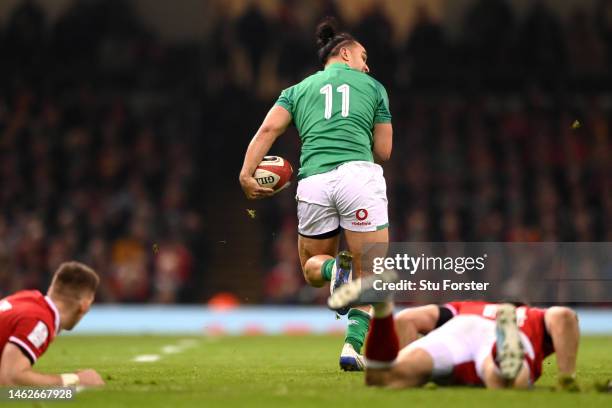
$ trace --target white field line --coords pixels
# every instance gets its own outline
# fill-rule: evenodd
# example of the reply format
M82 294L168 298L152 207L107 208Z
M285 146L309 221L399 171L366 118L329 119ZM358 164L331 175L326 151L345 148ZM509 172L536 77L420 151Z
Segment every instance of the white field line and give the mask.
M195 347L199 342L197 340L193 339L182 339L180 340L179 340L178 344L180 347L187 348Z
M161 357L157 354L145 354L141 355L138 355L131 360L134 362L145 363L158 361Z
M190 348L197 346L198 341L194 339L180 339L177 344L164 345L161 349L161 353L165 355L182 353L183 352ZM159 361L163 357L159 354L145 354L136 356L130 361L142 363L147 363Z
M181 347L173 345L167 345L162 347L161 352L165 354L176 354L182 352L183 350Z

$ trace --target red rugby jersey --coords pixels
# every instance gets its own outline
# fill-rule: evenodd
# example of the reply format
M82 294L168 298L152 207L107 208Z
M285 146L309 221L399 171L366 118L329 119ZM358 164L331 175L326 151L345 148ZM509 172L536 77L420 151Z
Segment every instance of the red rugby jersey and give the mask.
M21 291L0 300L0 359L5 345L9 342L18 346L30 360L32 364L44 353L59 331L60 318L58 310L49 297L45 296L37 290Z
M534 351L534 358L532 359L526 356L530 369L531 379L532 383L541 377L543 360L555 351L549 336L546 333L544 318L546 309L524 306L518 306L516 310L517 324L520 330L525 334L532 344ZM460 302L450 302L444 305L453 312L454 315L465 314L470 314L479 315L488 319L495 320L497 308L498 304L479 301L462 301ZM482 382L476 373L475 367L473 363L468 363L455 367L453 373L453 381L459 384L474 385L482 385Z

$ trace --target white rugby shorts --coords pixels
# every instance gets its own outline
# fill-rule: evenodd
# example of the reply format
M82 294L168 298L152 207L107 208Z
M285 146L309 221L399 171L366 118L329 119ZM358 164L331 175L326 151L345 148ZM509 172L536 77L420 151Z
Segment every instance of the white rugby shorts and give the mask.
M452 373L455 366L469 362L474 362L478 376L483 380L483 367L485 359L491 354L493 346L496 340L495 331L496 322L478 315L458 315L453 318L443 325L410 344L400 351L399 360L402 354L418 348L427 352L432 357L433 365L432 380L444 379ZM520 333L526 356L534 359L534 350L532 344L525 334Z
M388 203L386 193L386 184L381 165L364 161L354 161L345 163L330 171L307 177L299 181L296 194L298 223L298 234L307 237L316 237L339 230L339 227L350 231L361 232L369 232L383 229L388 227Z

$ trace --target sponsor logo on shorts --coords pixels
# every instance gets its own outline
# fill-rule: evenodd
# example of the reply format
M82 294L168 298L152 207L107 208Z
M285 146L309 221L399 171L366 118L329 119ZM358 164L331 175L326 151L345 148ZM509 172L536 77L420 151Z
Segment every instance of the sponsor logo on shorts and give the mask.
M358 209L355 214L357 221L353 221L351 225L358 226L368 226L373 224L369 221L366 221L366 220L368 216L368 211L365 209Z
M356 212L356 217L358 221L361 221L365 220L368 216L368 211L365 209L358 209Z

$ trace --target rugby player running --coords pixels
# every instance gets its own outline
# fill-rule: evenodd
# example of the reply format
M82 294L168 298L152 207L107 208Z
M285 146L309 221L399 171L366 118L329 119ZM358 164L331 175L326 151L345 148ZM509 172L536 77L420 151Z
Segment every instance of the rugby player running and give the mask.
M326 18L317 28L318 57L324 68L295 85L283 90L248 146L239 180L248 199L260 199L273 195L273 189L261 187L253 177L254 172L275 141L293 121L301 140L301 152L297 191L298 241L300 261L305 279L311 286L321 287L329 281L331 292L346 283L352 275L360 277L362 249L366 244L378 243L375 251L369 252L367 256L385 256L388 243L388 220L386 186L382 168L377 162L389 160L392 148L392 126L387 93L383 85L369 75L366 48L347 32L337 32L334 19ZM348 314L348 326L339 366L346 371L364 370L363 361L360 351L370 324L369 306L350 309L345 308L337 310L340 315ZM343 230L349 251L339 252L340 234Z

